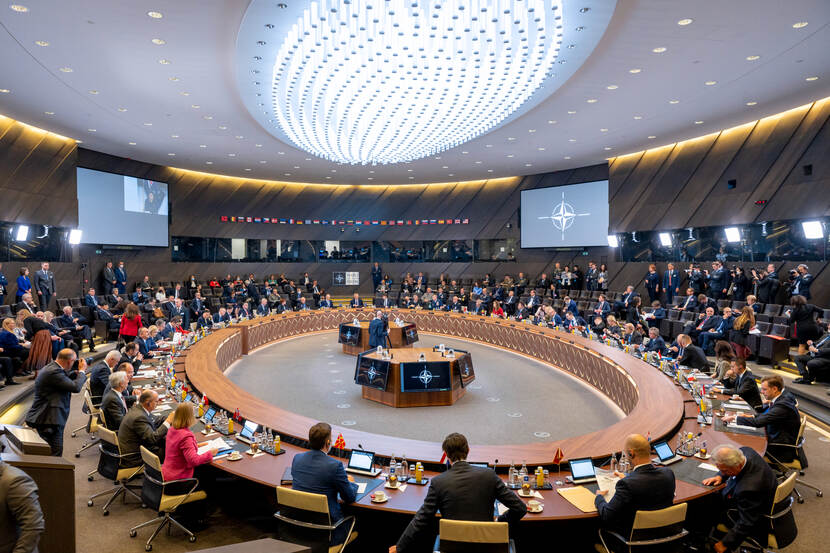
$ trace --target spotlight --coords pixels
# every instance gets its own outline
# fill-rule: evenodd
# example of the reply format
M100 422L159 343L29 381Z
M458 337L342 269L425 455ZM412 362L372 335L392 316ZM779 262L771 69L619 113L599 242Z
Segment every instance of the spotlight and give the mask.
M737 227L725 227L725 234L727 242L732 243L740 242L741 236L740 229Z
M608 243L609 247L613 248L617 248L619 245L619 241L617 236L615 235L608 235L607 238Z
M16 241L22 242L28 240L29 231L29 227L26 225L18 225L16 233Z
M69 244L76 245L80 243L82 235L82 230L78 229L72 229L69 233L68 240Z
M670 233L659 233L659 238L660 242L663 247L671 247L672 245L672 237Z
M803 231L806 239L820 239L824 237L824 231L823 227L822 222L817 220L807 221L802 222Z

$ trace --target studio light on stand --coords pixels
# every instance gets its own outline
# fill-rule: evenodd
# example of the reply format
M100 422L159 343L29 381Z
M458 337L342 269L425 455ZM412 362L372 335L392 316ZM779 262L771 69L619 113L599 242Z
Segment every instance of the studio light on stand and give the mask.
M810 221L803 221L802 226L805 238L810 239L820 239L824 237L824 230L822 222L817 220Z
M78 229L73 229L69 231L68 240L69 244L74 245L80 244L81 239L82 235L82 230Z
M619 246L619 241L617 235L608 235L607 238L608 243L609 247L614 248L620 247Z
M16 241L21 242L28 240L29 230L29 226L25 225L19 225L17 228L15 238Z
M672 237L670 233L662 232L664 233L659 233L659 238L660 242L663 247L671 247L672 245Z
M736 243L741 241L741 233L739 227L726 227L724 230L727 242L732 243Z

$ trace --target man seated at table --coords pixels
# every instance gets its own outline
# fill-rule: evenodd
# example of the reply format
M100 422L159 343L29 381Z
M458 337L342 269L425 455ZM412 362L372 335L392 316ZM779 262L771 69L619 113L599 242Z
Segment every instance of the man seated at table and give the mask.
M766 545L769 526L763 515L770 514L777 484L774 474L767 464L755 451L748 447L737 448L731 445L720 445L713 451L712 462L720 472L715 476L702 481L703 485L716 486L726 482L726 486L720 492L723 503L720 517L730 530L713 546L716 553L722 553L736 549L747 537L752 537ZM734 510L735 514L730 518L726 517L727 510Z
M679 365L683 365L690 368L709 372L709 364L703 351L700 347L693 345L690 337L685 334L679 334L676 339L678 346L677 358Z
M744 359L736 358L731 361L731 368L726 372L725 378L720 381L724 388L724 394L729 395L738 395L748 404L752 407L757 410L762 408L762 399L753 374L748 370Z
M159 404L158 394L152 390L146 390L141 393L137 402L127 412L122 420L118 430L118 439L122 454L127 456L122 460L122 468L140 466L142 462L139 447L143 446L159 456L163 462L164 454L165 437L173 417L174 411L169 411L167 416L163 415L154 416L153 411Z
M358 292L353 293L353 298L349 303L349 307L354 308L360 308L364 307L364 305L363 301L360 297Z
M344 517L338 500L338 495L345 504L353 503L356 499L357 487L352 476L346 474L343 463L327 455L332 446L331 427L328 423L320 422L310 428L308 433L309 451L295 456L292 461L291 472L293 480L292 488L297 491L326 495L332 525ZM347 524L343 524L333 533L331 543L333 545L342 543L346 536Z
M649 339L648 344L644 345L642 349L643 352L657 352L662 356L667 354L667 350L665 340L660 335L658 327L650 327L648 331Z
M597 512L603 528L616 532L625 537L630 535L636 512L640 510L657 510L669 507L673 504L675 489L675 476L671 469L664 467L657 467L652 464L650 443L643 435L633 434L627 437L624 444L624 451L634 467L629 474L617 482L614 494L610 501L606 501L605 497L610 490L597 490L595 500Z
M321 308L329 308L329 309L334 307L331 299L331 295L327 293L325 296L325 298L320 301L319 306Z
M441 446L451 466L447 471L432 478L423 504L399 539L397 545L390 548L390 553L407 553L413 551L432 550L426 548L433 544L437 531L436 513L440 512L442 517L451 520L493 522L494 501L497 500L509 510L497 518L502 522L515 523L527 513L527 506L513 491L509 490L502 479L492 469L470 465L466 460L469 449L468 441L462 434L452 433L446 437Z
M256 309L256 315L261 316L266 316L270 314L270 306L267 298L260 298L260 302Z
M765 408L753 416L730 414L724 416L723 421L729 423L734 421L739 425L750 426L758 428L765 427L768 442L767 447L767 455L774 461L789 462L795 459L797 452L796 448L792 446L796 444L801 423L801 418L795 397L789 390L785 390L782 377L776 375L763 378L761 382L760 391L765 400ZM776 444L788 444L789 446Z

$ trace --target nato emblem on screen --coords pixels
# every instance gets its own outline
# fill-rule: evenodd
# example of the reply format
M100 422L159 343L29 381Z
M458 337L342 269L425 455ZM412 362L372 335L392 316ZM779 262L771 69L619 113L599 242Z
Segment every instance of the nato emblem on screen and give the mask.
M605 245L607 241L608 221L608 180L571 185L521 191L521 248L539 247L577 247Z
M361 329L347 324L341 324L339 328L338 343L353 345L358 345L360 339Z
M446 391L451 389L450 376L450 364L447 362L437 362L433 363L421 362L400 363L402 393L403 392Z
M407 345L413 344L419 340L416 325L414 324L409 324L404 327L403 332L404 336L404 340Z
M387 379L390 362L379 360L369 358L361 354L357 362L357 368L355 378L356 384L370 387L385 391L387 386Z

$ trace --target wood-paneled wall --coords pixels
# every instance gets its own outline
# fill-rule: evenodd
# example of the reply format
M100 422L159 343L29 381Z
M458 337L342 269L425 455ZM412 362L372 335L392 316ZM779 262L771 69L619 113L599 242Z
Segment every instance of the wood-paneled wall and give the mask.
M730 224L825 215L830 214L830 101L824 100L767 119L681 143L613 159L610 163L540 175L466 183L402 186L337 186L276 183L176 170L78 148L74 142L0 116L0 195L4 199L1 220L73 227L77 224L75 168L80 166L169 182L172 207L170 235L189 236L323 240L417 240L518 238L520 190L609 178L611 231L617 232ZM84 286L97 282L106 259L124 259L132 281L148 273L154 280L179 280L192 273L203 277L233 273L312 273L327 287L332 270L361 270L364 291L370 276L365 264L172 263L170 248L105 249L100 255L93 246L80 246L72 263L53 264L61 297L81 295L81 263L88 264ZM583 251L520 250L517 263L459 263L385 264L383 269L396 277L407 271L466 276L524 271L533 276L550 269L554 263L586 265L589 260L609 263L613 289L638 282L646 269L644 263L616 263L611 249L597 246ZM342 234L338 227L219 223L219 215L344 219L470 218L470 225L402 227L347 227ZM811 270L818 278L813 288L815 301L830 306L829 274L822 264L811 263ZM4 266L6 276L16 276L18 265ZM814 174L805 177L801 166L812 164ZM726 189L730 178L738 180L735 190ZM768 199L764 207L754 205L756 199Z

